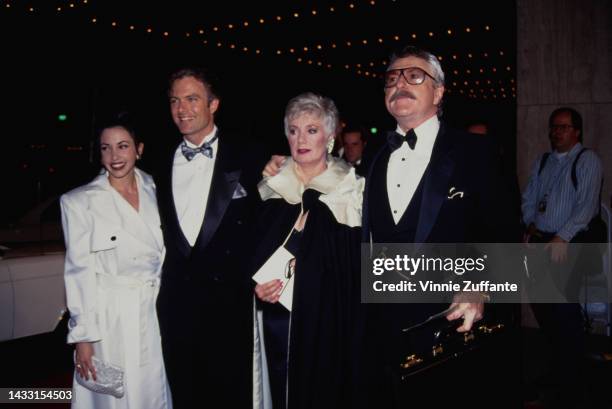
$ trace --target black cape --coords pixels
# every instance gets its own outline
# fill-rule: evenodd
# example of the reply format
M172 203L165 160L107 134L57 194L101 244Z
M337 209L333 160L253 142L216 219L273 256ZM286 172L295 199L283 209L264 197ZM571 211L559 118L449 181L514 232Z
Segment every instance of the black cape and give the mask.
M304 207L309 209L308 217L296 256L296 267L289 339L288 398L288 408L332 408L355 407L354 400L356 395L354 390L359 374L359 361L361 321L360 286L360 228L348 226L338 223L327 206L318 199L319 193L308 188L303 196ZM282 243L292 228L300 212L300 204L292 205L281 199L270 199L264 202L258 224L258 243L253 270L257 271Z

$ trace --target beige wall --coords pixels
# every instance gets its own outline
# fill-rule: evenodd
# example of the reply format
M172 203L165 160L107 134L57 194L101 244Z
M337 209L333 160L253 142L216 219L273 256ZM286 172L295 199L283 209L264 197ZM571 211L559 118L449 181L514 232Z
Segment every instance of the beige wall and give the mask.
M531 167L537 156L549 148L547 136L547 122L549 114L558 106L571 106L582 114L584 122L584 144L597 152L602 159L604 170L604 187L601 200L609 206L612 192L612 1L604 0L517 0L518 25L517 80L517 168L521 189L525 186Z

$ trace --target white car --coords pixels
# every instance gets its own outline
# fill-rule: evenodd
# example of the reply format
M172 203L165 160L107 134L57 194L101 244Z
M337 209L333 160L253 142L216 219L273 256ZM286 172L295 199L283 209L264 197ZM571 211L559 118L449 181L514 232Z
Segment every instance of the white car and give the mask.
M65 251L62 242L44 242L13 248L2 247L0 262L0 341L4 341L51 332L55 329L66 311L65 289L63 276Z

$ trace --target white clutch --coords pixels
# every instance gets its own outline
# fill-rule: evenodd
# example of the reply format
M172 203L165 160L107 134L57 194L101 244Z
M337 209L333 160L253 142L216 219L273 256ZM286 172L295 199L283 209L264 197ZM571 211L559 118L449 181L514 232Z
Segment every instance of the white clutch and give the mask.
M276 279L280 279L283 285L279 301L284 307L291 311L292 309L293 283L294 283L293 274L289 274L291 260L294 259L294 255L283 246L280 246L269 258L264 264L253 276L253 280L260 284Z
M111 395L117 398L120 398L124 396L124 370L120 367L100 360L95 357L92 357L92 361L96 371L97 380L94 381L92 377L87 380L76 374L76 379L79 384L88 389L94 392Z

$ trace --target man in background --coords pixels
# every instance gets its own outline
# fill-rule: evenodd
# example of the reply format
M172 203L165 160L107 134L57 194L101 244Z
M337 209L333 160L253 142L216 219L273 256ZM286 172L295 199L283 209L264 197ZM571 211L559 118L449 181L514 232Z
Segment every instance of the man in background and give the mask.
M341 136L343 151L343 155L342 157L356 169L356 173L363 176L366 169L364 166L363 156L367 143L367 135L365 129L359 126L351 125L347 125L342 130Z
M537 248L542 254L534 254L534 268L537 279L547 273L557 288L549 290L558 292L566 301L553 304L533 302L531 306L538 323L552 346L553 366L550 371L557 385L555 400L550 407L561 408L575 408L582 397L582 359L584 351L584 322L580 306L577 302L583 275L593 269L602 268L592 261L601 260L601 255L588 253L594 249L592 245L581 249L568 243L595 243L599 238L592 237L599 214L600 191L602 183L602 168L600 160L596 154L582 145L582 117L575 109L564 107L553 111L549 118L549 135L552 151L541 156L534 165L526 188L523 194L522 208L523 218L526 228L523 240L527 243L546 243L542 248Z

